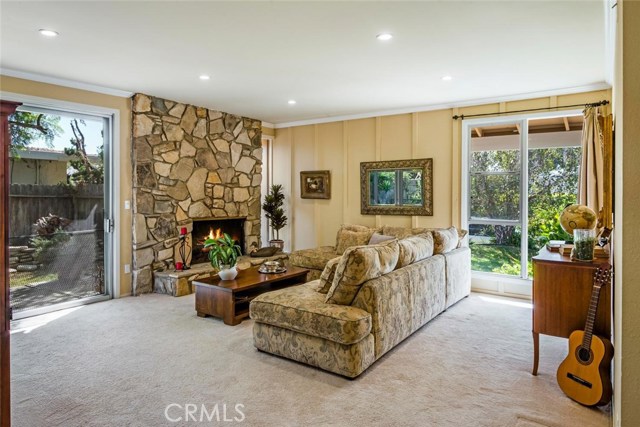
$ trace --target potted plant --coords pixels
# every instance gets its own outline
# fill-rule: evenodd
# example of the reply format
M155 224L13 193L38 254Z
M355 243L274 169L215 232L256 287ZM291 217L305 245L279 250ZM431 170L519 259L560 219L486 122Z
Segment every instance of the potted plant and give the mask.
M282 185L278 184L274 184L266 196L262 207L269 222L272 229L273 237L270 241L270 245L283 249L284 245L284 241L279 239L279 230L286 226L287 222L287 218L284 213L283 206L285 197L282 191Z
M241 254L241 250L234 240L228 234L224 233L222 237L215 239L207 239L204 243L204 247L209 249L208 255L212 266L219 270L218 276L223 280L234 280L238 273L236 266L237 260Z

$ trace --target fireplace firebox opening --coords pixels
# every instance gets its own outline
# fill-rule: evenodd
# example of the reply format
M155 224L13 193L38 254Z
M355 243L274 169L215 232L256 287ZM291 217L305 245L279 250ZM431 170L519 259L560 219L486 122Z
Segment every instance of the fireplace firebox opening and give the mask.
M220 237L225 233L232 237L241 248L242 253L244 253L244 225L246 218L233 218L229 219L211 218L193 220L192 240L193 244L191 265L209 262L207 251L204 248L204 241L209 238L216 238Z

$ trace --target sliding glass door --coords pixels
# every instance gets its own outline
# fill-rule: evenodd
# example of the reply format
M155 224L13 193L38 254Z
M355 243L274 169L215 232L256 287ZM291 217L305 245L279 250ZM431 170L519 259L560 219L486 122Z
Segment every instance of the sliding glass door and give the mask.
M472 251L472 270L523 277L526 267L522 254L526 252L526 240L521 237L526 235L527 222L523 220L523 212L527 212L526 199L523 195L523 183L527 182L526 157L525 140L527 120L511 121L507 122L487 122L470 129L467 154L468 172L466 179L468 194L466 217Z
M11 308L15 319L109 297L111 281L113 242L113 212L111 192L111 148L112 120L108 117L23 105L12 117L13 146L10 155L10 200L9 204L10 276Z
M531 258L550 240L571 238L559 228L558 215L566 204L575 203L577 195L577 182L580 154L581 115L578 111L563 114L549 113L525 116L467 120L463 121L463 192L462 196L463 227L468 229L474 277L486 279L476 281L476 285L490 282L494 276L494 283L488 285L493 291L513 293L527 293L528 279L532 277Z

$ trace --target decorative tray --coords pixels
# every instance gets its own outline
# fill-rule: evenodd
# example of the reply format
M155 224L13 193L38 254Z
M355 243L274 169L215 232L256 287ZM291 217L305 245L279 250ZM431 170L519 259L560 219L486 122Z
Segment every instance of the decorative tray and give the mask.
M261 266L257 271L263 274L276 274L283 273L287 271L287 268L285 267L281 267L274 271L268 271L263 267L265 266Z

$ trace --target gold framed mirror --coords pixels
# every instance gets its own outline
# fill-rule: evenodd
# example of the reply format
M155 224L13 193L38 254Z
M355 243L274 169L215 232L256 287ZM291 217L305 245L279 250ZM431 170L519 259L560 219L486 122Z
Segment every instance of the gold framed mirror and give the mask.
M365 215L390 215L433 216L433 194L432 179L433 159L420 159L389 161L365 162L360 163L361 187L361 213Z

